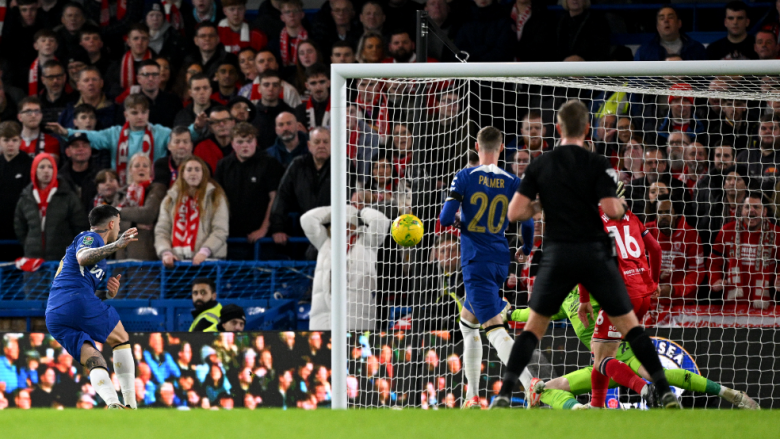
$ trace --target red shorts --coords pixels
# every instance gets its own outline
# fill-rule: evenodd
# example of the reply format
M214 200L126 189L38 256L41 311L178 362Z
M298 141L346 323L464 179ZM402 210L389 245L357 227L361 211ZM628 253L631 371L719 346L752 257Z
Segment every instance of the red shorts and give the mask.
M614 325L612 325L607 315L601 309L597 316L595 329L592 338L602 340L613 340L617 341L622 339L623 335L617 329ZM644 297L635 297L630 299L633 306L633 310L640 322L649 309L651 300L651 296L646 296Z

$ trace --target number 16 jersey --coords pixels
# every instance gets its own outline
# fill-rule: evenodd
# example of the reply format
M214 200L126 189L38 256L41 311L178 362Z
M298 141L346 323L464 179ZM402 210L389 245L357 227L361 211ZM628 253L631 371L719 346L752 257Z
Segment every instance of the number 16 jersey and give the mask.
M508 264L511 258L505 232L508 224L507 213L509 202L519 186L521 179L492 164L468 168L459 171L453 180L448 198L461 202L461 253L463 267L472 261Z
M79 265L76 255L81 249L96 248L104 246L104 242L100 235L94 232L88 231L80 233L68 247L65 255L61 261L52 283L47 306L47 311L55 309L70 302L75 299L77 295L86 295L94 297L96 291L106 272L107 263L104 259L91 266L85 267Z
M628 210L624 216L618 220L611 219L598 207L606 231L614 236L619 269L621 273L630 298L641 298L652 294L658 286L652 278L643 238L649 232L635 214Z

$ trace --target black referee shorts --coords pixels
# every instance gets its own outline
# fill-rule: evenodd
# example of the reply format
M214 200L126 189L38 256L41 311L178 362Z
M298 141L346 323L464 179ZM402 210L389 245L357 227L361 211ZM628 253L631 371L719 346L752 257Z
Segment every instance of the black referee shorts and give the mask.
M566 297L577 284L582 284L596 299L608 316L621 316L633 310L627 291L616 260L612 255L613 242L607 240L600 242L571 243L567 242L544 242L544 256L540 264L529 305L537 313L549 317L557 313Z

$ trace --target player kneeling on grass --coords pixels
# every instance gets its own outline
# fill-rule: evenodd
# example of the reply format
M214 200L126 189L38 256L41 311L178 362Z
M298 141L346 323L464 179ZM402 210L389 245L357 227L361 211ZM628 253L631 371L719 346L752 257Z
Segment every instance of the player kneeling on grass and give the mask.
M88 369L91 384L110 409L136 408L135 387L135 367L129 338L114 308L104 303L101 299L116 297L120 284L120 275L108 279L107 291L98 291L97 287L105 276L107 266L106 257L136 241L137 233L136 227L129 229L119 237L120 212L112 206L102 205L93 209L89 214L90 230L79 234L67 249L53 280L45 316L48 331L69 353ZM102 354L96 349L95 341L110 344L113 348L114 369L118 379L126 406L120 403Z
M440 214L441 225L446 227L454 224L461 225L461 263L466 295L460 315L460 327L464 341L464 370L468 385L466 399L463 408L479 408L478 388L483 349L479 329L482 324L491 343L504 365L508 360L514 343L507 331L501 314L505 305L498 292L507 278L509 263L511 258L507 240L504 234L507 226L507 211L510 199L520 184L520 180L497 166L499 156L503 148L502 133L494 127L486 127L478 132L475 148L479 157L479 166L460 170L453 180L448 197ZM530 374L524 370L524 376L530 384ZM462 207L462 218L458 218L458 207Z
M526 398L536 405L540 400L554 409L587 409L587 405L578 402L575 396L591 392L591 374L594 367L590 366L546 382L535 378ZM749 409L759 409L758 404L743 392L729 388L699 375L683 369L665 369L664 373L670 385L685 390L698 392L718 396L740 408ZM550 319L555 320L568 318L578 338L590 351L595 325L591 315L587 316L587 323L582 321L578 315L579 299L578 289L576 287L568 296L557 313ZM639 377L650 380L650 376L638 360L628 344L624 340L617 350L616 358L627 365ZM509 321L526 322L530 313L530 308L508 310ZM600 305L591 297L590 301L595 314L600 311ZM610 381L609 388L618 387L617 383Z

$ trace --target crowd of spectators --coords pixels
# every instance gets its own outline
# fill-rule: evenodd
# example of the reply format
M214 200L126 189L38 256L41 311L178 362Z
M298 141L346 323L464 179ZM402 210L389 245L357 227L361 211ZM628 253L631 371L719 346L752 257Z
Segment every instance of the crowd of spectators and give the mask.
M329 407L331 398L329 341L322 332L224 333L133 334L130 339L137 368L135 385L138 407L190 409L224 409L243 408L252 409L264 407L313 409ZM22 409L39 408L70 408L89 409L105 407L104 403L93 389L79 364L49 335L41 333L16 334L7 332L2 338L2 351L0 355L0 410L11 407ZM118 381L112 371L111 377L118 391ZM97 342L98 350L104 347Z

